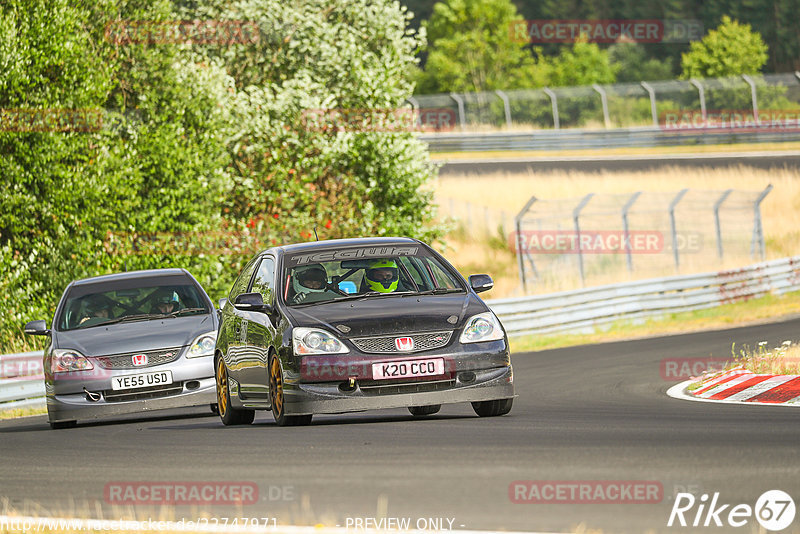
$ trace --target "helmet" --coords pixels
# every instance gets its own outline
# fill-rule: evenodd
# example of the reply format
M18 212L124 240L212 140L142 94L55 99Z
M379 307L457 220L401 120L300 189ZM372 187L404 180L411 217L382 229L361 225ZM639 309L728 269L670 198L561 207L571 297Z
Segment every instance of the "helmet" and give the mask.
M102 311L110 311L110 302L101 295L92 295L86 300L85 309L88 314L95 315Z
M296 294L313 292L317 293L325 291L328 280L327 273L323 266L316 264L311 265L294 268L294 275L292 279L293 288Z
M382 259L371 262L366 271L365 276L367 284L372 290L383 293L387 293L394 292L398 286L399 276L398 267L395 261L388 259Z
M180 301L176 292L168 289L162 289L157 292L156 297L156 304L176 304Z

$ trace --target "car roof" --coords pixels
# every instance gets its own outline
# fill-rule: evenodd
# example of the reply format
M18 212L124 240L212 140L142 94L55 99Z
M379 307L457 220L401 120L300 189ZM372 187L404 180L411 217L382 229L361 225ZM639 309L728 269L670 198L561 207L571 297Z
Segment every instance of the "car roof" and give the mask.
M143 278L158 276L180 276L191 277L186 269L174 268L168 269L159 269L132 271L127 272L110 274L87 278L74 281L72 285L79 285L92 284L100 282L104 282Z
M275 248L285 253L294 253L325 248L355 246L383 246L396 244L400 245L407 244L419 244L419 241L411 238L403 237L370 237L368 238L355 238L315 241L285 245Z

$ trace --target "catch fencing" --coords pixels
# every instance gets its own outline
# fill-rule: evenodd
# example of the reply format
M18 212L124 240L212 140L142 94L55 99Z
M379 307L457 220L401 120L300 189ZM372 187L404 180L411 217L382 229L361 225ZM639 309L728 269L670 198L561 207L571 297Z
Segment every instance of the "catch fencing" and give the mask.
M670 277L615 284L543 295L486 301L499 317L509 336L517 336L558 332L591 333L604 326L619 321L635 322L672 313L703 309L773 294L777 295L800 290L800 255L751 265L740 269Z

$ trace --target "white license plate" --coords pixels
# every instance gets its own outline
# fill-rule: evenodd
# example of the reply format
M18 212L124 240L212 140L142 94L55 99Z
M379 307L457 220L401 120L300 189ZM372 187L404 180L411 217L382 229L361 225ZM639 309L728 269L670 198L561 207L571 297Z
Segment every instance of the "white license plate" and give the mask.
M417 360L394 361L382 363L377 363L372 365L372 375L374 380L402 378L416 377L435 376L443 375L445 371L444 359L440 358Z
M112 390L121 390L142 388L155 386L172 384L173 380L171 370L163 371L112 377Z

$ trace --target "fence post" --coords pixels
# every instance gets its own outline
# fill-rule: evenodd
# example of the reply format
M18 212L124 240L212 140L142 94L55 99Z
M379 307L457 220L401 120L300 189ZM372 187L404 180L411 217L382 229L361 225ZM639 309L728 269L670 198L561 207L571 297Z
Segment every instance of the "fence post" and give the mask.
M622 217L624 233L626 255L627 257L627 265L629 273L633 271L632 256L629 239L629 235L628 212L632 206L641 194L641 192L634 192L622 208Z
M657 128L659 124L657 112L655 91L651 85L643 81L641 85L648 93L650 98L652 119L653 119L653 125Z
M758 196L754 202L754 222L753 235L751 243L751 257L755 256L754 255L756 245L758 245L762 262L765 256L765 245L760 208L760 204L773 188L771 184L768 185Z
M450 92L450 96L457 104L459 117L459 121L461 130L465 130L465 114L464 101L458 94Z
M688 81L697 88L699 96L701 109L701 113L704 123L707 119L706 104L705 100L704 89L701 83L695 78L692 78Z
M596 84L592 84L593 89L600 94L604 120L605 128L609 129L611 128L610 119L609 115L608 108L607 96L605 91L600 85L595 83Z
M554 124L554 129L560 129L560 121L558 109L557 99L557 95L549 88L545 87L543 90L551 100L552 111Z
M757 125L759 124L758 110L757 97L757 88L753 79L747 74L743 74L742 78L749 84L751 91L752 106L754 115L754 120Z
M673 247L674 260L677 273L679 270L679 254L677 240L677 231L674 211L676 206L688 191L688 189L681 189L670 204L669 209Z
M520 278L523 288L523 292L527 293L527 278L525 274L524 255L526 253L524 249L524 239L521 230L522 221L532 206L538 199L534 196L531 197L519 213L515 216L515 222L516 238L518 263ZM535 263L531 262L535 273Z
M495 93L502 99L504 106L504 111L507 128L512 126L511 114L510 109L510 105L508 97L504 92L500 90L496 90Z
M582 210L588 203L594 195L594 193L587 194L573 211L573 218L578 248L577 250L580 276L582 285L585 287L585 279L580 234L580 230L579 217Z
M719 259L723 259L724 254L721 231L721 226L719 216L719 210L722 204L732 192L732 188L724 191L720 197L715 203L713 209L714 213L716 237L717 239L717 247Z

